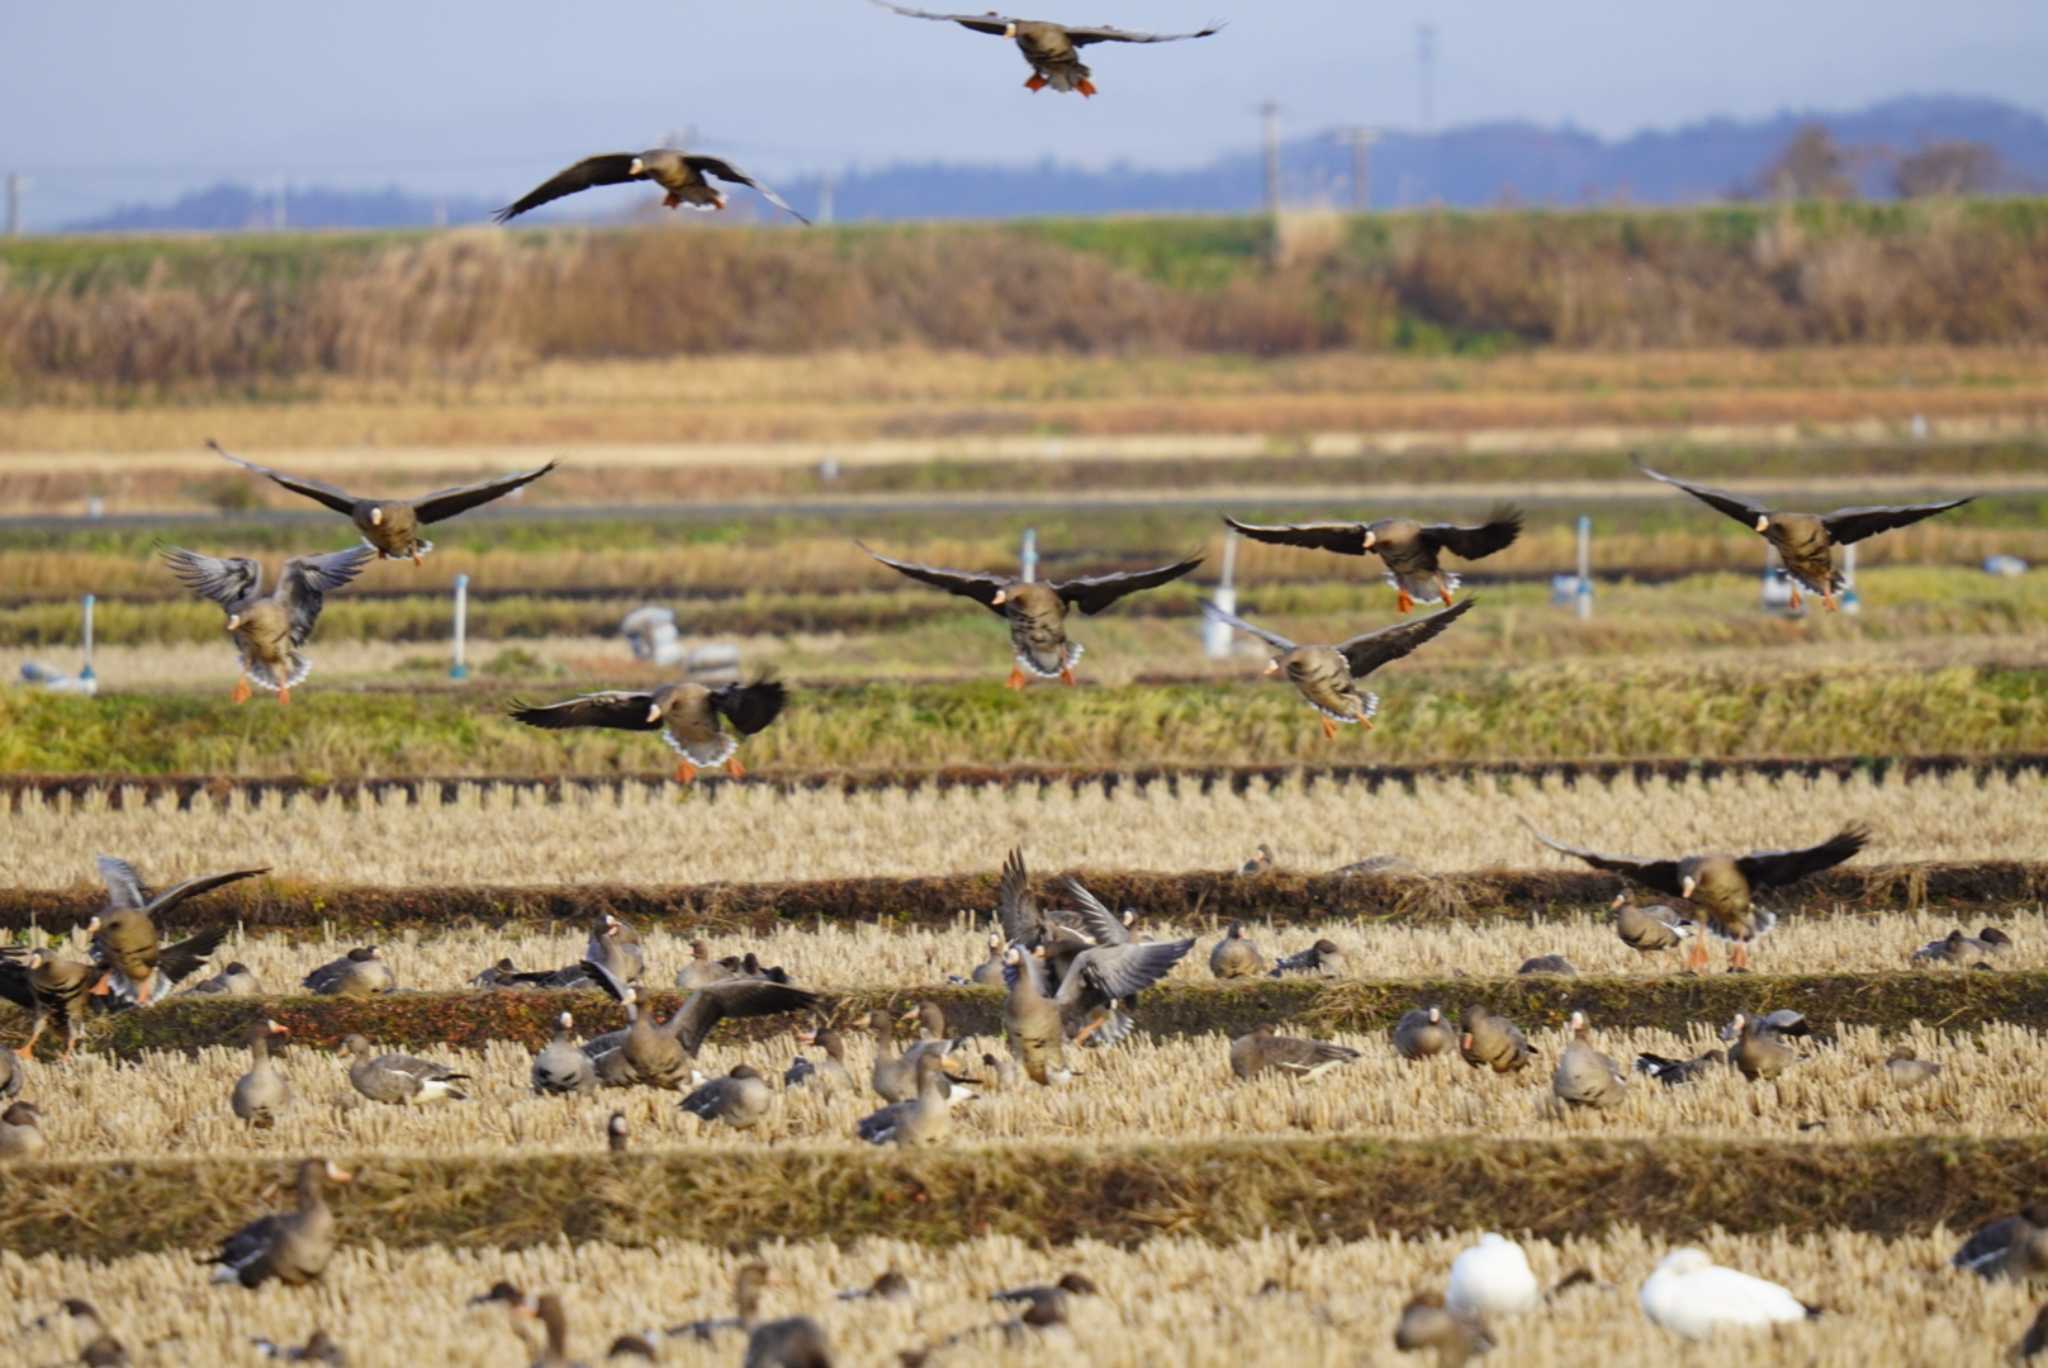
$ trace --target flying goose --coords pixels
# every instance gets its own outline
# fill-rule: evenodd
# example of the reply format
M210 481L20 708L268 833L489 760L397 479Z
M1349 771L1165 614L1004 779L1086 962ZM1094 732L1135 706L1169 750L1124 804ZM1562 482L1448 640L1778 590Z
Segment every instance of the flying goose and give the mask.
M940 1056L928 1053L918 1059L916 1066L916 1092L907 1100L891 1103L860 1120L856 1126L856 1137L875 1145L894 1144L902 1148L927 1147L943 1143L950 1136L949 1087Z
M269 872L268 866L190 879L151 895L130 863L102 854L95 863L109 894L109 905L88 923L96 960L109 969L106 987L118 998L146 1006L163 988L168 988L202 967L226 934L226 926L213 928L168 947L161 946L155 919L188 900L225 885Z
M585 1050L592 1055L602 1080L607 1072L606 1057L615 1055L632 1082L669 1090L677 1089L692 1072L689 1065L712 1028L725 1017L745 1017L814 1009L818 996L806 990L761 979L732 979L691 992L665 1023L655 1024L650 1013L640 1011L637 990L625 986L594 960L585 966L607 994L630 1007L628 1028L585 1043Z
M1014 41L1033 73L1023 86L1034 93L1049 86L1059 93L1077 92L1088 98L1097 93L1090 68L1081 61L1079 48L1103 42L1152 44L1205 38L1218 32L1225 26L1219 22L1191 32L1164 34L1136 32L1105 26L1083 27L1045 21L1009 18L990 11L979 15L932 12L878 0L871 2L908 17L954 23L977 32Z
M1730 969L1745 972L1749 967L1748 942L1767 933L1776 924L1776 914L1755 906L1751 897L1756 888L1788 885L1854 857L1871 839L1867 828L1850 824L1824 842L1803 849L1754 851L1743 855L1710 854L1654 859L1611 855L1565 844L1546 835L1523 819L1524 826L1545 846L1602 870L1618 873L1654 890L1690 900L1705 913L1710 933L1731 943ZM1686 963L1693 971L1704 970L1708 960L1705 942L1695 938Z
M1629 947L1643 953L1652 953L1673 948L1694 936L1696 927L1668 905L1640 905L1626 890L1617 894L1610 905L1618 938Z
M24 952L11 948L0 951L0 995L32 1013L29 1039L14 1051L24 1061L32 1057L34 1045L53 1017L65 1036L64 1057L70 1057L87 1000L108 973L100 965L62 959L40 948Z
M321 555L286 559L270 593L261 593L262 568L256 560L240 557L220 559L173 546L160 552L176 578L199 597L214 602L227 613L226 628L235 641L242 667L231 700L239 704L251 697L250 681L277 693L280 705L289 703L291 689L311 673L311 661L300 652L314 631L326 594L349 584L375 553L368 547L359 546Z
M235 457L211 439L208 444L218 455L291 491L314 500L350 518L368 546L382 559L412 560L416 568L435 545L420 535L420 529L498 499L539 479L557 467L554 461L535 469L434 492L414 501L356 496L318 480L288 474Z
M1334 739L1338 725L1359 725L1371 731L1380 701L1377 693L1359 691L1358 683L1387 662L1406 656L1439 634L1478 601L1475 597L1420 619L1360 634L1335 645L1298 645L1282 636L1255 626L1206 601L1202 607L1209 617L1262 640L1280 653L1267 662L1265 674L1282 673L1320 716L1325 739Z
M1227 517L1223 520L1235 531L1253 540L1361 556L1369 553L1379 556L1387 569L1386 581L1397 589L1397 612L1406 614L1418 603L1454 603L1460 576L1441 568L1441 555L1447 551L1466 560L1488 557L1512 545L1522 531L1522 513L1512 507L1494 509L1484 524L1470 527L1451 524L1424 524L1408 519L1385 519L1371 523L1325 523L1286 525L1253 525Z
M1543 1303L1543 1293L1521 1245L1494 1232L1482 1233L1477 1244L1462 1251L1453 1261L1444 1293L1444 1306L1456 1314L1474 1318L1517 1314L1538 1309Z
M752 188L772 205L807 225L811 221L792 207L779 194L726 159L669 148L655 148L637 153L608 153L587 157L569 166L512 203L494 212L494 222L503 223L552 201L598 186L651 181L667 191L662 206L672 210L686 204L698 211L715 212L727 208L728 195L708 182L707 177Z
M1527 1069L1529 1059L1537 1053L1520 1030L1508 1019L1477 1004L1470 1004L1462 1012L1459 1046L1462 1057L1473 1067L1490 1067L1497 1075Z
M288 1029L273 1020L263 1020L250 1026L243 1037L252 1054L252 1067L236 1081L231 1092L231 1110L236 1117L257 1128L271 1128L278 1112L288 1105L291 1097L289 1085L271 1059L270 1048L273 1038L288 1035Z
M358 1033L345 1037L340 1047L353 1057L347 1073L356 1091L370 1100L393 1105L425 1104L444 1099L467 1100L469 1095L459 1086L471 1077L434 1062L396 1053L373 1055L370 1041Z
M297 1206L293 1210L265 1215L227 1236L214 1256L199 1261L216 1265L211 1282L237 1282L252 1290L271 1278L291 1287L318 1279L333 1254L333 1217L324 1197L323 1182L348 1183L352 1175L327 1160L315 1158L302 1161L296 1175Z
M1006 955L1007 995L1003 1020L1011 1052L1034 1081L1047 1086L1071 1076L1064 1066L1064 1044L1069 1040L1080 1046L1093 1037L1110 1044L1125 1037L1131 1028L1130 1018L1123 1013L1120 1005L1165 977L1196 943L1190 938L1172 942L1140 942L1091 948L1077 955L1055 988L1043 950L1028 953L1014 944Z
M1833 562L1832 549L1910 524L1971 502L1970 497L1929 504L1886 507L1851 507L1820 515L1775 511L1728 492L1683 481L1648 468L1637 458L1634 463L1643 475L1682 490L1762 535L1777 551L1785 569L1794 582L1790 606L1796 611L1801 605L1799 584L1820 596L1828 611L1835 611L1844 580Z
M774 1100L774 1095L761 1075L750 1066L740 1063L724 1077L707 1081L684 1097L678 1107L706 1122L721 1121L734 1130L749 1130L765 1118Z
M1231 1042L1229 1054L1232 1071L1240 1079L1250 1079L1268 1070L1276 1070L1300 1076L1306 1081L1314 1081L1329 1070L1359 1058L1360 1051L1328 1042L1277 1035L1272 1024L1262 1024L1246 1035Z
M1432 1057L1453 1049L1457 1039L1444 1022L1440 1007L1432 1005L1425 1009L1415 1008L1404 1013L1392 1030L1392 1038L1395 1049L1404 1059L1414 1060Z
M1212 975L1220 979L1262 977L1266 972L1266 961L1254 942L1247 938L1242 920L1232 920L1228 925L1225 936L1212 949L1209 961Z
M1780 1285L1715 1264L1706 1253L1695 1248L1683 1248L1667 1254L1640 1287L1639 1304L1649 1321L1686 1339L1702 1339L1725 1327L1749 1328L1800 1321L1820 1315L1819 1308L1805 1304Z
M2048 1201L2034 1201L2015 1214L1987 1223L1972 1234L1951 1258L1955 1269L1973 1272L1984 1278L2023 1281L2048 1275Z
M880 563L908 577L976 601L1008 621L1015 662L1006 684L1013 689L1025 688L1028 675L1075 684L1073 670L1084 650L1066 637L1066 618L1071 607L1091 616L1104 611L1122 597L1169 583L1198 567L1204 558L1197 556L1149 570L1113 573L1056 582L938 568L884 557L862 545L861 549Z
M353 948L340 958L315 968L302 981L302 985L317 995L348 997L368 997L393 992L396 987L395 976L387 963L377 954L378 946L371 945Z
M740 738L758 733L775 720L787 702L788 691L780 682L763 678L747 684L734 683L714 688L688 682L664 685L650 692L613 691L594 693L547 706L530 706L515 701L510 715L521 723L543 729L596 728L661 732L664 743L679 756L674 776L679 783L692 783L701 769L724 764L730 777L741 778L746 773L737 756ZM725 732L721 721L730 721L738 737Z
M1590 1041L1588 1021L1582 1011L1573 1011L1568 1028L1572 1038L1561 1053L1553 1073L1552 1088L1554 1096L1569 1107L1610 1108L1621 1105L1626 1099L1627 1076L1610 1056L1596 1049Z
M0 1163L37 1158L47 1150L47 1140L41 1129L41 1112L32 1102L14 1100L0 1115Z
M590 1057L573 1037L574 1019L570 1012L562 1012L558 1018L558 1031L534 1057L531 1067L531 1087L539 1095L574 1095L594 1091L598 1084L595 1069Z
M1484 1325L1474 1318L1448 1309L1441 1295L1425 1292L1413 1296L1404 1306L1395 1329L1394 1342L1397 1349L1405 1352L1434 1351L1437 1368L1463 1368L1471 1359L1486 1354L1494 1345Z

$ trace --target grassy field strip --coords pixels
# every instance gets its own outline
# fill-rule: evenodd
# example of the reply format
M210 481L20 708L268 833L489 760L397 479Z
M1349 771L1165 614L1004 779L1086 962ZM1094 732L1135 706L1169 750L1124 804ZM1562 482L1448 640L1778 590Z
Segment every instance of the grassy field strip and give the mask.
M208 867L273 866L282 878L319 883L419 884L704 883L992 873L1011 841L1044 869L1232 869L1266 841L1284 870L1323 872L1372 855L1396 854L1428 872L1583 867L1545 850L1512 819L1522 815L1555 835L1598 849L1645 853L1779 847L1796 840L1819 840L1851 820L1869 823L1875 838L1864 863L1995 860L2048 847L2048 775L2037 771L1983 777L1962 773L1898 783L1857 775L1775 779L1740 774L1693 782L1619 780L1603 785L1485 776L1352 791L1295 780L1243 790L1098 789L778 790L746 785L700 791L462 788L451 802L411 804L398 792L359 801L273 794L196 798L187 810L165 802L111 804L104 790L79 798L22 793L0 853L0 886L65 889L89 877L97 852L205 851ZM678 840L700 817L745 839Z
M1905 1138L1857 1142L1689 1139L1280 1139L1128 1143L1096 1138L854 1156L838 1146L691 1146L609 1156L595 1132L584 1152L477 1158L436 1154L330 1155L353 1167L358 1179L335 1205L344 1243L379 1239L408 1249L443 1242L472 1256L570 1239L643 1246L666 1240L708 1240L730 1249L733 1231L775 1231L782 1239L854 1242L875 1235L948 1248L991 1234L1052 1246L1091 1238L1129 1245L1170 1234L1223 1242L1293 1231L1321 1241L1431 1235L1450 1229L1525 1231L1544 1238L1597 1235L1616 1224L1641 1226L1661 1239L1711 1238L1718 1231L1807 1235L1843 1229L1899 1237L1971 1225L2012 1211L2037 1184L2048 1143L2040 1139ZM34 1185L0 1211L0 1277L17 1278L25 1260L48 1254L101 1259L204 1246L288 1192L289 1161L228 1156L191 1160L36 1163Z
M1220 1243L1162 1234L1132 1248L1089 1240L1053 1251L1018 1236L990 1235L937 1248L905 1240L769 1241L757 1250L781 1281L766 1294L764 1317L805 1314L818 1318L844 1362L870 1363L997 1320L990 1292L1083 1269L1104 1293L1071 1303L1071 1329L1039 1342L1009 1343L998 1333L977 1334L934 1363L1046 1364L1084 1359L1103 1368L1146 1368L1166 1361L1223 1368L1254 1361L1391 1368L1416 1361L1393 1350L1393 1327L1409 1294L1443 1285L1452 1259L1477 1237L1473 1230L1414 1237L1374 1236L1328 1243L1278 1233ZM324 1326L364 1368L505 1364L526 1358L502 1311L462 1305L498 1279L564 1297L573 1353L595 1360L615 1335L731 1312L726 1290L740 1258L725 1246L665 1238L642 1248L556 1241L516 1250L414 1249L379 1242L342 1249L320 1283L301 1289L201 1289L186 1255L148 1252L101 1262L52 1254L0 1261L0 1274L25 1317L88 1286L130 1346L168 1340L193 1361L243 1362L254 1335L294 1344ZM2023 1285L1984 1282L1945 1268L1960 1234L1944 1230L1894 1240L1834 1229L1795 1237L1710 1234L1697 1241L1719 1262L1782 1283L1831 1314L1770 1337L1735 1335L1684 1349L1683 1362L1696 1368L1751 1368L1766 1351L1823 1368L1995 1362L2027 1329L2037 1293ZM1671 1244L1626 1223L1601 1237L1525 1244L1540 1284L1585 1267L1607 1285L1560 1298L1550 1309L1492 1326L1507 1361L1539 1368L1670 1361L1680 1344L1640 1316L1634 1292ZM730 1365L744 1341L730 1335L708 1346L678 1339L662 1345L662 1363ZM892 1267L913 1280L916 1300L836 1302L834 1289L865 1286ZM56 1331L23 1347L53 1362L84 1345L67 1317ZM1254 1295L1270 1279L1283 1290Z
M1453 1016L1466 1004L1481 1003L1532 1029L1560 1029L1573 1010L1586 1010L1595 1020L1679 1035L1727 1023L1736 1012L1799 1009L1823 1032L1839 1025L1908 1033L1924 1022L1941 1031L1972 1032L2000 1026L2048 1032L2048 976L2038 971L1970 972L1943 969L1860 974L1817 973L1563 979L1549 976L1330 981L1256 979L1241 987L1174 982L1145 994L1140 1025L1159 1040L1194 1036L1213 1048L1263 1022L1281 1022L1300 1032L1375 1035L1387 1031L1402 1013L1419 1005L1440 1004ZM127 1059L149 1051L193 1052L237 1040L249 1022L265 1015L289 1027L298 1041L327 1046L354 1032L408 1051L481 1050L501 1040L536 1049L552 1035L559 1012L572 1011L592 1033L622 1024L623 1012L598 992L404 991L370 1000L285 995L250 1000L179 996L146 1010L94 1018L87 1026L80 1049ZM924 1000L941 1004L955 1033L1001 1037L1001 990L922 984L868 987L831 994L821 1006L831 1020L857 1025L876 1007L900 1014ZM717 1039L780 1054L801 1022L772 1018L723 1023ZM0 1036L26 1038L26 1015L0 1005ZM645 1000L665 1015L680 999L652 983ZM54 1059L58 1041L46 1038L45 1055Z

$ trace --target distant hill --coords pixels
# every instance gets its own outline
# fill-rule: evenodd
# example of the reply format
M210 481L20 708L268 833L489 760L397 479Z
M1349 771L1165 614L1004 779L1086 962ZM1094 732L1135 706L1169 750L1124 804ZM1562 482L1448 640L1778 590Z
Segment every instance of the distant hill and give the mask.
M1976 141L1996 149L2013 190L2048 190L2048 118L2002 101L1948 96L1902 97L1848 113L1786 111L1762 120L1716 119L1610 142L1581 130L1508 122L1466 126L1428 135L1390 130L1372 147L1368 181L1372 208L1615 203L1678 205L1726 198L1749 184L1803 126L1820 122L1844 148L1856 150L1860 189L1872 198L1890 195L1889 156L1941 141ZM1192 170L1164 171L1125 166L1099 171L1047 162L1035 166L903 164L835 177L832 214L840 221L1164 212L1244 212L1260 207L1263 181L1258 155L1244 151ZM493 206L485 201L424 198L394 187L372 192L292 189L285 200L285 221L292 227L398 227L482 221ZM134 206L68 226L68 232L267 228L272 222L272 195L224 183L160 207ZM1350 204L1351 151L1338 132L1329 131L1284 143L1281 182L1289 202ZM813 176L780 187L800 209L819 206L823 185ZM734 208L751 215L750 197L741 194Z

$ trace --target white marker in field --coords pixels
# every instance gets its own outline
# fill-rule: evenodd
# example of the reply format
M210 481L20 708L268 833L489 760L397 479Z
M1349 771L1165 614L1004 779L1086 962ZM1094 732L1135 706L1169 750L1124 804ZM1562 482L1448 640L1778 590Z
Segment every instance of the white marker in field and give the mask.
M469 671L466 661L466 628L467 594L469 579L468 574L457 574L455 581L455 591L453 637L453 654L450 677L458 681L468 678Z

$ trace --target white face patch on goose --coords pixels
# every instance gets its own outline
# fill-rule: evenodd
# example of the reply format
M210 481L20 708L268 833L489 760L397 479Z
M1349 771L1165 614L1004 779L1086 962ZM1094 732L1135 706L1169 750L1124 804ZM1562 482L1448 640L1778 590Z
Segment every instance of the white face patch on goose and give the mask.
M1769 528L1770 522L1768 515L1760 515L1755 525L1755 530L1760 533L1766 532Z
M381 526L383 515L383 510L379 507L373 507L370 512L370 520L373 526Z

